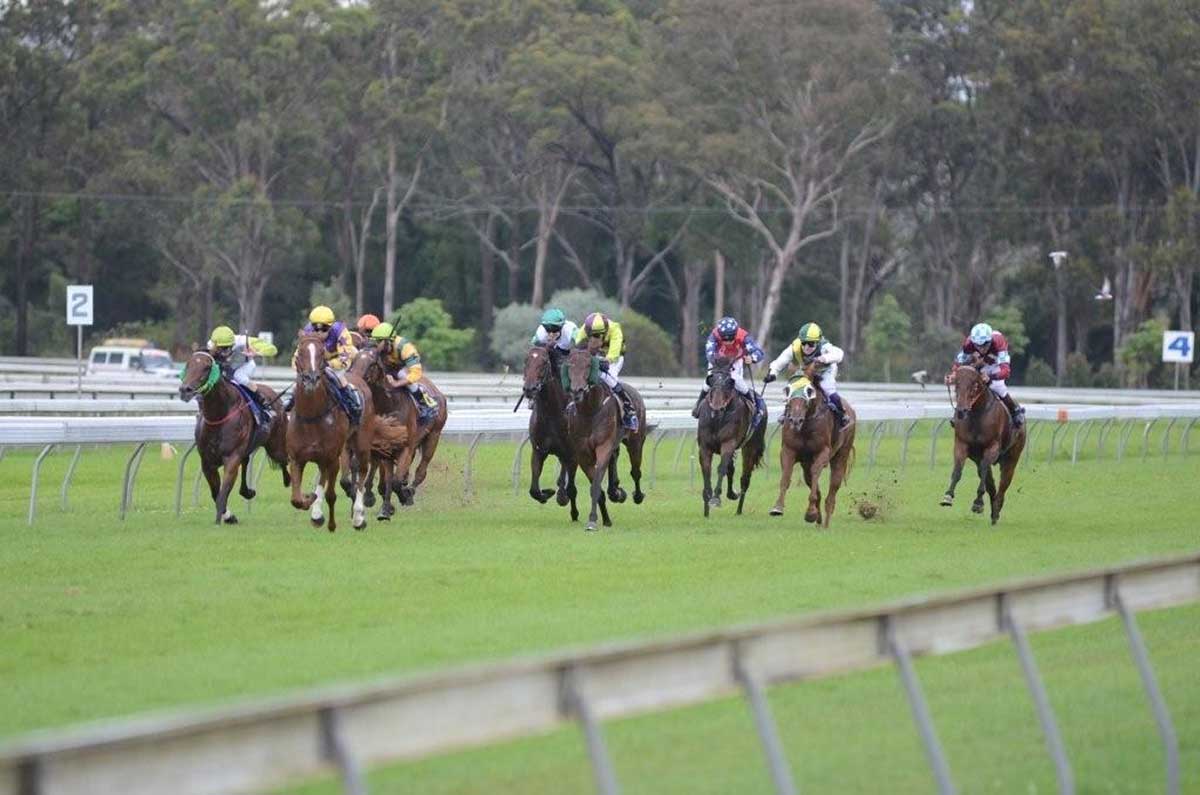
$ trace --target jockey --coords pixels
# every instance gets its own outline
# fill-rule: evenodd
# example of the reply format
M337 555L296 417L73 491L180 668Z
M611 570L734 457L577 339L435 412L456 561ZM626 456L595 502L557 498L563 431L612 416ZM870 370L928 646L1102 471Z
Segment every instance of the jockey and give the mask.
M731 373L735 387L740 394L754 399L757 411L761 417L766 408L765 403L759 395L751 390L743 375L743 363L746 359L753 365L765 359L765 353L746 329L742 328L735 318L726 316L720 319L706 340L705 353L708 364L708 373L711 374L713 362L718 357L726 357L731 363ZM692 414L695 419L699 417L701 405L709 389L707 379Z
M562 310L555 308L548 308L543 313L538 326L531 340L531 345L544 345L555 348L564 353L569 352L574 337L578 329L577 325L566 318Z
M977 355L983 360L980 370L987 380L990 389L1004 404L1011 414L1014 428L1023 426L1025 409L1015 402L1007 388L1006 381L1011 373L1011 361L1006 339L999 331L995 331L989 324L980 322L973 326L960 351L956 356L954 370L961 366L971 364ZM951 376L947 375L947 383Z
M582 326L577 329L574 336L575 345L588 344L589 350L595 344L604 350L600 367L600 378L620 398L623 408L623 424L625 428L634 431L638 430L638 419L631 400L618 379L624 360L625 347L622 329L619 323L598 312L587 314Z
M419 424L426 424L437 416L438 404L420 383L423 373L423 368L418 350L412 342L394 332L393 324L381 322L372 330L372 339L379 348L386 379L389 386L393 389L407 388L414 401L419 413Z
M844 427L849 423L840 396L837 392L836 379L839 364L844 358L844 352L824 338L822 331L816 323L809 322L800 327L797 338L770 364L769 373L763 382L768 383L775 381L779 373L791 367L798 371L789 382L798 380L804 368L811 364L815 364L815 374L824 393L839 422L840 427Z
M331 379L342 394L348 395L360 414L363 406L361 395L346 382L344 371L357 351L354 345L350 332L343 322L336 320L334 313L329 307L321 305L313 308L309 315L309 322L303 329L303 333L314 333L324 336L325 372ZM285 409L291 411L293 399L290 394ZM292 365L294 370L299 349L292 356Z
M371 335L374 328L380 324L380 320L376 315L368 313L361 316L356 323L355 333L353 334L356 347L363 347L372 339Z
M265 414L267 423L272 419L272 409L264 400L252 378L256 369L255 356L275 356L278 349L270 342L246 335L237 335L229 326L219 326L214 328L207 343L206 348L227 378L245 388Z

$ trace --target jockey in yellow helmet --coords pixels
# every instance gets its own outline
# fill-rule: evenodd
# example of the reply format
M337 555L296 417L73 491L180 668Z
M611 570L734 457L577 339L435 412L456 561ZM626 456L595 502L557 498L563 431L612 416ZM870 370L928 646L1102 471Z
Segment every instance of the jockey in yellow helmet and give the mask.
M255 356L274 356L277 352L276 345L256 337L236 334L232 328L223 325L214 328L207 343L206 348L225 376L245 389L265 414L266 423L272 419L271 407L264 402L253 379L256 368Z
M395 334L392 324L384 322L377 325L372 332L372 339L380 350L380 361L383 366L388 385L393 389L406 389L412 397L419 411L419 423L426 424L437 416L438 404L420 382L424 374L419 352L414 344L402 336Z
M623 407L623 424L626 429L637 431L638 426L638 417L631 401L618 378L624 363L625 342L620 324L601 313L596 312L587 315L583 323L575 332L574 340L576 345L586 345L592 352L601 354L600 377L620 399Z
M802 369L811 364L815 365L815 374L822 390L842 427L846 427L847 419L841 399L837 392L836 378L839 364L844 359L844 352L824 338L821 328L815 323L809 322L801 326L796 339L770 364L768 376L764 380L766 384L774 381L781 372L790 368L796 371L792 381L802 376Z
M340 392L347 397L359 413L362 408L362 396L348 384L343 371L348 367L351 360L357 352L350 333L343 322L336 320L334 312L328 306L320 305L313 308L309 314L309 322L303 329L303 333L314 333L324 336L324 345L325 371ZM290 411L293 402L290 394L284 407ZM293 353L292 364L294 370L299 349ZM356 424L357 420L352 412L351 420Z

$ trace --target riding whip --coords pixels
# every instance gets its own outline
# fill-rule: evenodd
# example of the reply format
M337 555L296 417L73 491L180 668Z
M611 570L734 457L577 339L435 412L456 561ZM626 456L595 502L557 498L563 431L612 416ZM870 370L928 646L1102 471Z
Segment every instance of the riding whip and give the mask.
M519 398L512 411L515 413L521 405L525 397L524 393L522 393Z

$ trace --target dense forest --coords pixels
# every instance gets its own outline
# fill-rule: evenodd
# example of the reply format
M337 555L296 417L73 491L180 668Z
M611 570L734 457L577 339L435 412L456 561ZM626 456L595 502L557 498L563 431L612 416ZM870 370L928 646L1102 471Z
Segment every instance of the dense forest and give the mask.
M97 324L89 333L142 333L178 350L201 341L215 323L291 335L313 302L398 318L441 367L494 368L520 350L541 307L553 299L575 312L602 305L631 325L630 372L700 372L703 334L717 315L734 314L774 353L809 319L847 350L847 378L905 378L911 369L942 372L970 324L984 318L1009 335L1016 351L1016 381L1078 385L1167 385L1172 374L1158 362L1163 328L1193 329L1200 255L1200 0L371 0L7 0L0 11L0 354L67 354L74 346L62 317L66 283L96 284Z

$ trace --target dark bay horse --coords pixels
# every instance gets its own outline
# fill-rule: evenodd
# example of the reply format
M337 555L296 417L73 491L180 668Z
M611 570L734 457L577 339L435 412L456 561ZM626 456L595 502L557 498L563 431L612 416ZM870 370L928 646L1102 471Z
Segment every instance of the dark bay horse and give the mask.
M1008 410L989 388L987 380L974 366L959 366L947 379L947 383L953 385L955 396L955 436L954 463L948 488L940 503L943 507L953 505L955 489L961 476L965 460L969 458L976 464L980 481L971 511L982 514L985 488L991 503L990 518L993 525L998 522L1007 491L1026 442L1026 427L1014 428ZM999 464L1001 472L999 488L995 483L991 470L993 464Z
M256 433L250 407L245 397L226 379L221 376L221 368L212 355L206 351L196 351L187 359L178 393L185 402L199 395L200 409L195 431L195 442L200 456L202 469L216 507L216 522L237 523L237 518L228 508L228 499L234 481L241 472L240 495L248 500L255 496L255 491L247 486L247 471L251 454L261 444L271 460L282 467L284 487L290 486L286 448L287 416L277 408L267 432ZM257 388L268 404L277 399L276 392L260 384ZM222 466L225 470L223 479L217 471Z
M568 436L571 446L573 459L589 478L591 502L587 531L596 530L597 508L601 514L604 526L611 526L602 482L622 439L622 410L619 399L599 378L599 359L586 349L576 347L567 357L568 388L571 401L566 411Z
M382 359L391 349L391 342L383 342L359 352L351 366L352 372L363 380L371 392L378 413L398 422L404 429L405 440L395 458L380 457L380 490L384 500L378 519L385 520L394 514L390 501L390 495L394 490L402 505L412 505L416 489L426 478L429 465L435 455L448 415L447 399L427 378L422 377L419 382L438 404L437 415L427 424L420 424L418 409L407 390L394 390L387 385ZM420 462L410 484L409 468L419 452Z
M775 505L769 512L774 517L784 513L785 497L796 461L800 460L804 482L811 489L804 520L813 523L822 523L819 477L826 466L830 469L829 490L825 501L823 527L829 528L836 504L836 496L853 462L856 415L848 401L841 399L850 423L842 429L818 385L812 384L812 369L810 365L804 377L789 386L790 394L785 408L780 453L781 475L779 496Z
M640 487L642 457L648 431L645 404L639 392L630 385L622 383L622 388L628 397L638 420L638 429L632 431L622 426L621 442L629 455L631 476L634 482L634 504L641 504L644 500L645 496ZM618 446L609 462L607 495L609 500L615 503L623 503L628 496L619 483L618 463L620 456L620 446ZM591 355L602 358L601 350L604 344L597 338L588 338L587 349ZM614 395L614 399L620 408L620 398Z
M313 527L319 527L326 523L321 500L329 503L328 530L333 533L336 529L335 509L337 480L343 451L350 442L357 472L356 495L352 515L353 526L358 530L366 525L363 497L366 471L370 458L370 434L373 427L374 413L369 390L363 394L363 418L357 430L353 429L345 412L340 407L325 376L324 335L303 333L299 336L295 363L297 374L294 390L295 400L287 429L287 449L292 482L292 505L299 510L309 510ZM302 495L300 491L305 465L310 462L318 464L320 476L315 493Z
M534 499L543 504L556 494L559 506L570 505L571 521L578 520L577 493L575 482L576 466L569 441L566 413L568 398L559 374L553 347L536 345L528 350L524 366L523 396L531 402L532 410L529 422L529 434L531 449L531 484L529 492ZM552 455L557 457L561 467L556 490L540 488L540 478L545 460Z
M741 515L753 468L761 465L765 446L766 417L748 436L755 409L742 398L737 391L731 373L731 361L725 357L716 357L708 381L710 389L700 408L697 432L697 440L704 483L703 499L705 517L709 516L710 507L720 507L722 479L728 477L727 495L729 500L738 499L737 514ZM733 489L735 453L740 447L742 451L741 493L735 493ZM713 454L720 454L715 491L710 484Z

